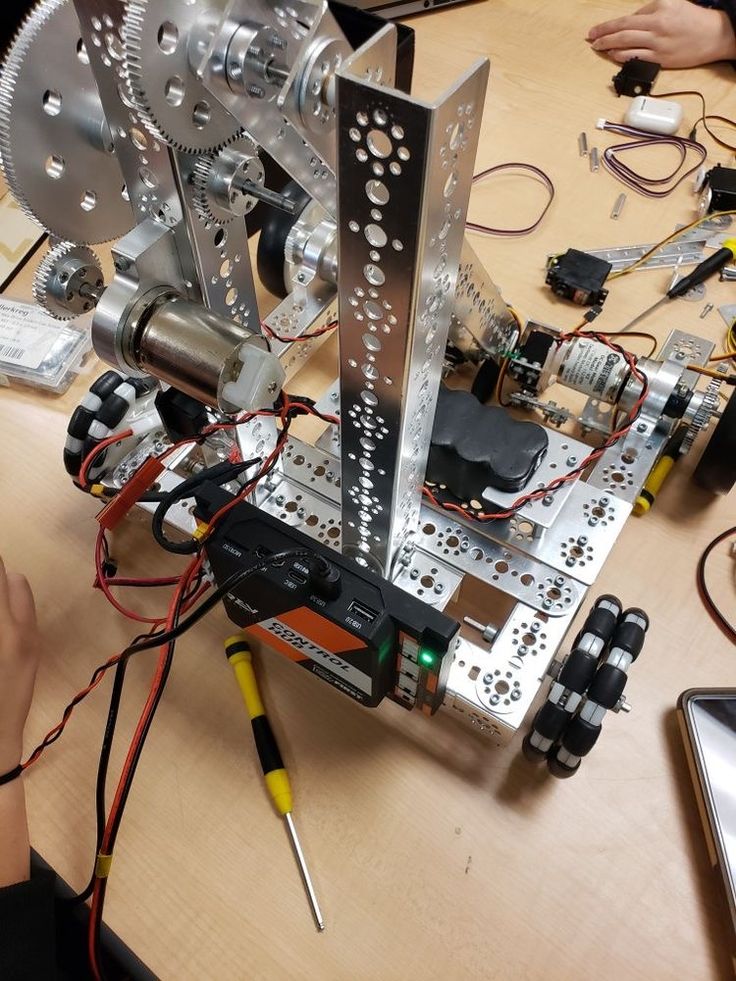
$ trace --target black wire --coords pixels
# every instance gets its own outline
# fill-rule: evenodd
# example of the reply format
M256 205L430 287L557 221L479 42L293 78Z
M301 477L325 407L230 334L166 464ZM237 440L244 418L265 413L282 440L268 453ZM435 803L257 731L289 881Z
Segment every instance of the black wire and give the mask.
M180 501L193 496L198 488L208 480L220 484L225 483L238 477L250 467L260 462L259 458L241 463L221 462L188 478L167 493L156 509L152 521L152 532L157 543L164 549L175 554L188 555L194 554L200 549L200 542L192 538L179 542L173 541L166 536L164 526L166 515L173 505Z
M707 561L711 553L721 542L730 537L736 535L736 526L733 526L715 537L705 548L698 561L696 576L699 593L704 604L713 618L725 634L732 642L736 644L736 625L732 624L721 611L714 601L707 585L705 573Z

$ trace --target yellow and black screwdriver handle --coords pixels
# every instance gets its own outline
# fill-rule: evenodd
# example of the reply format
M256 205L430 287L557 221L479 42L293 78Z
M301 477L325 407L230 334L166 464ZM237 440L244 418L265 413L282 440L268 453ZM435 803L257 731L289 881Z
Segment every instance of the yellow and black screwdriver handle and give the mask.
M291 786L277 743L269 722L258 688L252 660L252 653L249 645L242 634L237 634L225 640L225 650L229 661L233 668L252 726L253 734L266 785L276 809L281 816L291 813L293 806Z

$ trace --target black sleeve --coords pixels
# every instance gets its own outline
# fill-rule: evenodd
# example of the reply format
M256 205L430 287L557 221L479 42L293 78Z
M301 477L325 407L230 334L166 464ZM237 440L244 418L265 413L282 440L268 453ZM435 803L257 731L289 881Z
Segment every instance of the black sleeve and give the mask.
M0 889L0 977L5 981L52 981L56 978L54 890L55 877L52 873L35 872L30 881Z

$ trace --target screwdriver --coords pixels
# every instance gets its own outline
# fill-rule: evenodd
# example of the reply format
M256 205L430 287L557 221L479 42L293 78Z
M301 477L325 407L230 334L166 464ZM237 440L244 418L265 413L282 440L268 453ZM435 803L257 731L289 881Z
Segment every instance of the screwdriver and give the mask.
M310 905L318 930L324 930L324 922L294 823L292 814L293 806L292 792L288 774L284 766L276 740L265 712L265 708L261 699L253 666L250 648L242 633L228 638L225 642L225 651L237 679L251 722L255 743L268 791L277 811L284 819Z
M625 333L638 324L667 301L681 297L695 287L701 284L736 258L736 237L724 241L723 246L696 266L694 270L675 283L664 296L622 328L618 333Z

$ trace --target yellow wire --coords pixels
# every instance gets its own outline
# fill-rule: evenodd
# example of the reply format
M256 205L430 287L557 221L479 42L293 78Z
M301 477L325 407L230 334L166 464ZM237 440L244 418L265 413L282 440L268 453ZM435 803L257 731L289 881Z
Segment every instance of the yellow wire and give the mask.
M652 255L665 246L691 230L699 226L705 222L723 216L732 215L736 214L736 210L723 210L725 211L714 212L704 215L688 225L682 227L671 234L652 247L639 258L624 268L610 274L608 278L609 281L628 274L640 266L649 259Z

